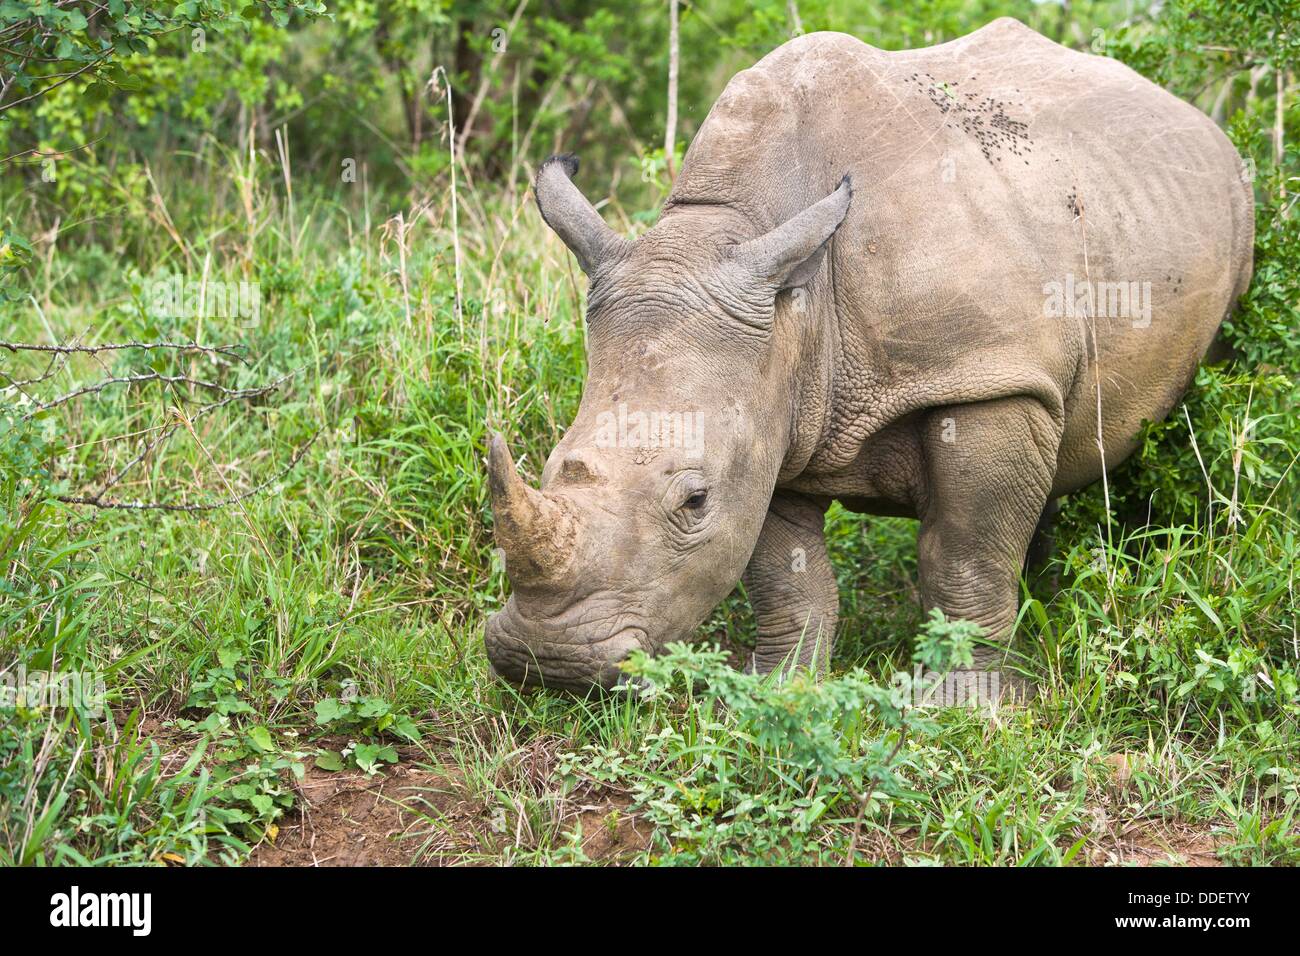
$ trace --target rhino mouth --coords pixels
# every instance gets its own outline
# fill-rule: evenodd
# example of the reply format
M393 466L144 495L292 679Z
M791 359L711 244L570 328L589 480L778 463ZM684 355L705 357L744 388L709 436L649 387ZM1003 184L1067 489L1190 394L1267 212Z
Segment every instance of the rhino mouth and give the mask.
M584 614L567 613L556 619L544 621L525 618L519 611L512 597L503 610L493 615L487 623L484 636L485 646L493 673L499 678L521 687L535 687L576 692L609 689L628 678L618 665L636 651L649 649L647 630L639 624L627 622L629 616L624 610L603 618L590 619Z

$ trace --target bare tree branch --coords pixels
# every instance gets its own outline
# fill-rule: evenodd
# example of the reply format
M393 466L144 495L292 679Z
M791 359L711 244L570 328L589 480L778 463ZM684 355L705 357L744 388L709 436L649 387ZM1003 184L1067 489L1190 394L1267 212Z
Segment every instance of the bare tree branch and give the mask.
M106 510L128 510L139 511L154 510L191 513L215 510L234 505L258 494L280 481L289 474L314 443L321 433L318 429L295 453L283 469L270 479L242 493L214 501L190 504L175 504L162 502L101 500L97 498L66 496L56 496L56 500L66 504L87 505Z
M4 388L15 388L31 399L30 395L24 391L24 387L39 384L49 379L64 367L64 363L59 362L62 356L58 354L54 354L47 365L45 371L39 375L28 379L14 379L1 370L0 375L8 381Z
M250 398L262 393L263 387L244 389L233 389L211 382L184 375L164 375L155 371L124 376L109 377L90 385L79 388L45 403L39 403L33 411L28 413L24 418L30 418L39 413L65 404L77 398L98 393L111 386L120 384L127 385L140 384L155 381L172 385L186 384L205 389L236 398Z
M201 353L231 357L247 364L244 354L247 350L246 346L238 345L204 346L196 343L156 342L147 343L139 342L112 343L92 346L76 344L70 345L49 345L22 343L15 343L0 341L0 347L13 353L20 352L39 352L63 354L90 354L131 349L144 350L174 350L184 353Z
M492 74L507 51L509 39L513 34L529 0L520 0L506 29L506 42L497 49L489 67L481 71L479 85L462 126L455 152L463 159L466 143L471 134L476 120L491 83Z
M60 80L29 95L5 104L0 104L0 113L8 110L46 94L67 82L91 69L102 65L108 58L112 51L110 50L77 70L65 76Z
M132 386L153 382L171 386L185 385L219 395L204 403L196 396L177 393L171 421L137 434L147 435L126 463L110 471L107 477L95 482L100 487L92 494L54 496L59 502L108 509L143 511L204 512L236 504L262 491L280 479L293 468L319 436L319 431L293 455L292 459L276 476L248 491L236 494L227 481L228 497L193 504L144 501L105 500L105 495L148 457L166 444L183 425L198 442L193 426L194 421L234 403L252 401L270 395L297 372L289 372L268 383L248 388L234 388L188 375L169 375L151 370L116 376L107 373L103 379L77 388L48 401L39 401L23 388L41 383L66 368L72 355L90 355L104 367L102 356L109 353L167 351L176 355L199 353L222 358L232 358L248 366L245 347L234 345L204 345L194 342L119 342L83 346L79 336L63 344L48 345L0 341L0 349L12 354L27 353L49 356L49 361L43 373L28 379L16 379L0 371L0 379L9 383L2 388L15 388L32 401L34 408L23 417L26 421L39 413L67 405L84 396L97 394L114 385ZM185 407L189 402L199 406L192 414L186 414ZM127 435L108 440L124 442L135 436Z
M182 424L179 418L171 424L163 426L159 433L146 443L140 452L108 478L93 497L84 499L84 503L99 503L107 492L120 483L129 471L142 461L153 451L172 437ZM232 395L200 407L189 419L191 424L207 414L242 399L256 398L269 393L277 388L290 377L291 373L269 384L250 391L243 395Z

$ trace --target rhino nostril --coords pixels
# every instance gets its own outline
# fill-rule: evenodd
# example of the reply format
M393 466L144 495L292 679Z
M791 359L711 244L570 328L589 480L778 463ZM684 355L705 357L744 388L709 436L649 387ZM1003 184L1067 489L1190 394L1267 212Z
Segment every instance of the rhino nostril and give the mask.
M639 628L632 627L623 629L601 643L600 650L601 656L606 662L602 669L600 683L607 687L611 687L619 683L632 684L637 680L625 672L621 666L636 651L645 649L645 632Z
M602 651L608 659L616 663L622 662L632 655L635 651L645 649L645 633L641 628L629 627L618 632L602 643Z

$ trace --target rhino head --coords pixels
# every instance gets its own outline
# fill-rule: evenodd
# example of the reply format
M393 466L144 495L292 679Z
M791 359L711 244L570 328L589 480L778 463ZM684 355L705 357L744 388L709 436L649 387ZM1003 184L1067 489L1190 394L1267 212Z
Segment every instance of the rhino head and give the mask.
M847 176L833 192L761 236L744 216L722 205L678 204L635 243L617 235L572 183L577 159L563 155L546 161L533 186L542 217L571 250L588 278L588 375L577 416L549 457L538 491L519 478L503 439L493 435L487 461L496 535L513 593L505 607L487 622L485 647L496 674L512 682L581 691L613 685L622 676L618 664L638 648L652 654L668 642L687 638L738 582L755 546L779 475L792 449L799 403L798 371L809 344L798 308L778 307L779 293L807 283L817 271L827 243L847 213L852 192Z

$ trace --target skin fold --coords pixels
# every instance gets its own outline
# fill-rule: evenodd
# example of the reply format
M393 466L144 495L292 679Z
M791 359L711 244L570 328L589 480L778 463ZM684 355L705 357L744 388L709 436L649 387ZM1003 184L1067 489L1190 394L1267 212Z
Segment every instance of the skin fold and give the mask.
M693 141L658 224L633 243L612 232L572 183L577 160L554 156L534 182L538 208L588 274L588 375L577 416L546 463L539 492L518 478L503 440L495 436L488 456L495 524L513 594L488 622L484 642L495 672L516 683L581 690L615 683L626 655L687 637L743 577L759 624L755 668L827 664L839 601L822 530L831 500L860 512L918 517L921 592L926 605L982 625L994 643L977 651L975 668L995 668L1004 655L1017 612L1017 582L1035 527L1054 499L1097 480L1132 452L1141 423L1167 415L1251 277L1254 199L1238 153L1208 118L1116 61L1067 50L1011 19L1002 19L951 43L913 51L883 52L841 33L799 36L731 80Z

